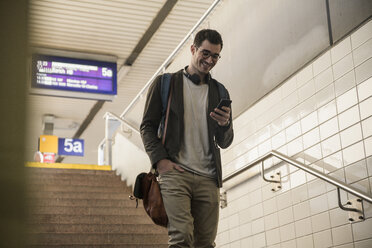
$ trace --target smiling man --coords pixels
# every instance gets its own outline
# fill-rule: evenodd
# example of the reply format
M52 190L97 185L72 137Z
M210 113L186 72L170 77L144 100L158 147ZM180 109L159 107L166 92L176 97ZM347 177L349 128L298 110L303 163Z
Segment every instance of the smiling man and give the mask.
M205 29L198 32L191 47L191 63L183 69L171 75L172 96L164 146L157 134L162 115L161 76L157 77L148 92L141 128L141 135L146 151L150 158L152 165L158 172L161 191L169 222L168 223L169 247L214 247L219 215L219 189L222 185L222 172L220 154L220 148L227 148L233 141L233 132L230 106L224 106L220 109L216 107L222 98L229 98L228 92L223 85L212 78L209 72L218 62L223 45L222 38L216 30Z

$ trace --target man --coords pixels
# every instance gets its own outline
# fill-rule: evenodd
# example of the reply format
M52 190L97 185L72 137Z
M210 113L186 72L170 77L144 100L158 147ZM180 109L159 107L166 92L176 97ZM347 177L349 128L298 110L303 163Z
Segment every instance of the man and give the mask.
M184 69L172 74L170 82L173 88L168 123L164 146L156 135L162 115L161 88L161 76L157 77L149 89L141 127L141 134L144 145L153 166L159 174L159 182L163 199L169 222L168 225L169 247L215 247L214 241L216 236L219 213L219 189L222 185L222 173L219 147L226 148L232 143L233 133L230 107L216 108L220 100L220 88L222 87L229 98L227 90L211 77L209 73L219 59L223 43L220 35L216 30L205 29L198 32L191 47L192 58L190 64Z

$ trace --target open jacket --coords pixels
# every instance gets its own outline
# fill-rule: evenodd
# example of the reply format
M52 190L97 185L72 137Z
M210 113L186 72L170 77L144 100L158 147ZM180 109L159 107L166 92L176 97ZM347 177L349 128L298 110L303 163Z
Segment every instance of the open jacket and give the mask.
M183 89L183 71L181 70L172 75L170 83L173 85L173 93L171 101L164 147L161 142L161 139L157 138L157 133L162 114L161 87L161 76L157 77L152 84L149 89L145 106L143 118L140 128L141 135L144 145L146 151L154 168L156 168L156 163L162 159L169 159L173 161L176 156L180 151L181 143L184 137L184 112ZM222 127L215 121L209 115L219 103L220 99L217 83L218 82L210 77L208 81L209 88L208 93L208 103L207 120L210 150L212 151L213 161L216 167L217 177L217 186L222 188L222 174L220 148L226 148L233 142L233 127L230 113L230 123L227 127Z

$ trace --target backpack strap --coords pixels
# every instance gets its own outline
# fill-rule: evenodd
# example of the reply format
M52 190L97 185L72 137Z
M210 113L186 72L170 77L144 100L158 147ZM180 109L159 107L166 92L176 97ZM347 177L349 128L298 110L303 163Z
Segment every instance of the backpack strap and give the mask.
M161 92L162 110L162 120L165 115L166 113L168 99L170 87L171 74L169 73L164 73L161 78Z
M157 135L159 139L162 139L164 133L166 114L167 109L170 87L170 82L172 74L168 73L164 73L161 77L161 90L160 88L162 107L162 115L160 123L158 129Z

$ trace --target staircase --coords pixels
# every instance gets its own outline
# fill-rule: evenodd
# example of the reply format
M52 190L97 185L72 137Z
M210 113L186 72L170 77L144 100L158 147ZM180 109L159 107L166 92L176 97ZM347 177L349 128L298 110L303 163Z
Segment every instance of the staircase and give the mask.
M29 247L126 247L130 248L147 247L167 247L167 233L166 229L155 225L146 214L141 204L135 209L135 201L131 201L128 197L131 192L130 188L112 171L42 168L27 168L28 180L27 184L28 192L29 218L28 222L29 242Z

